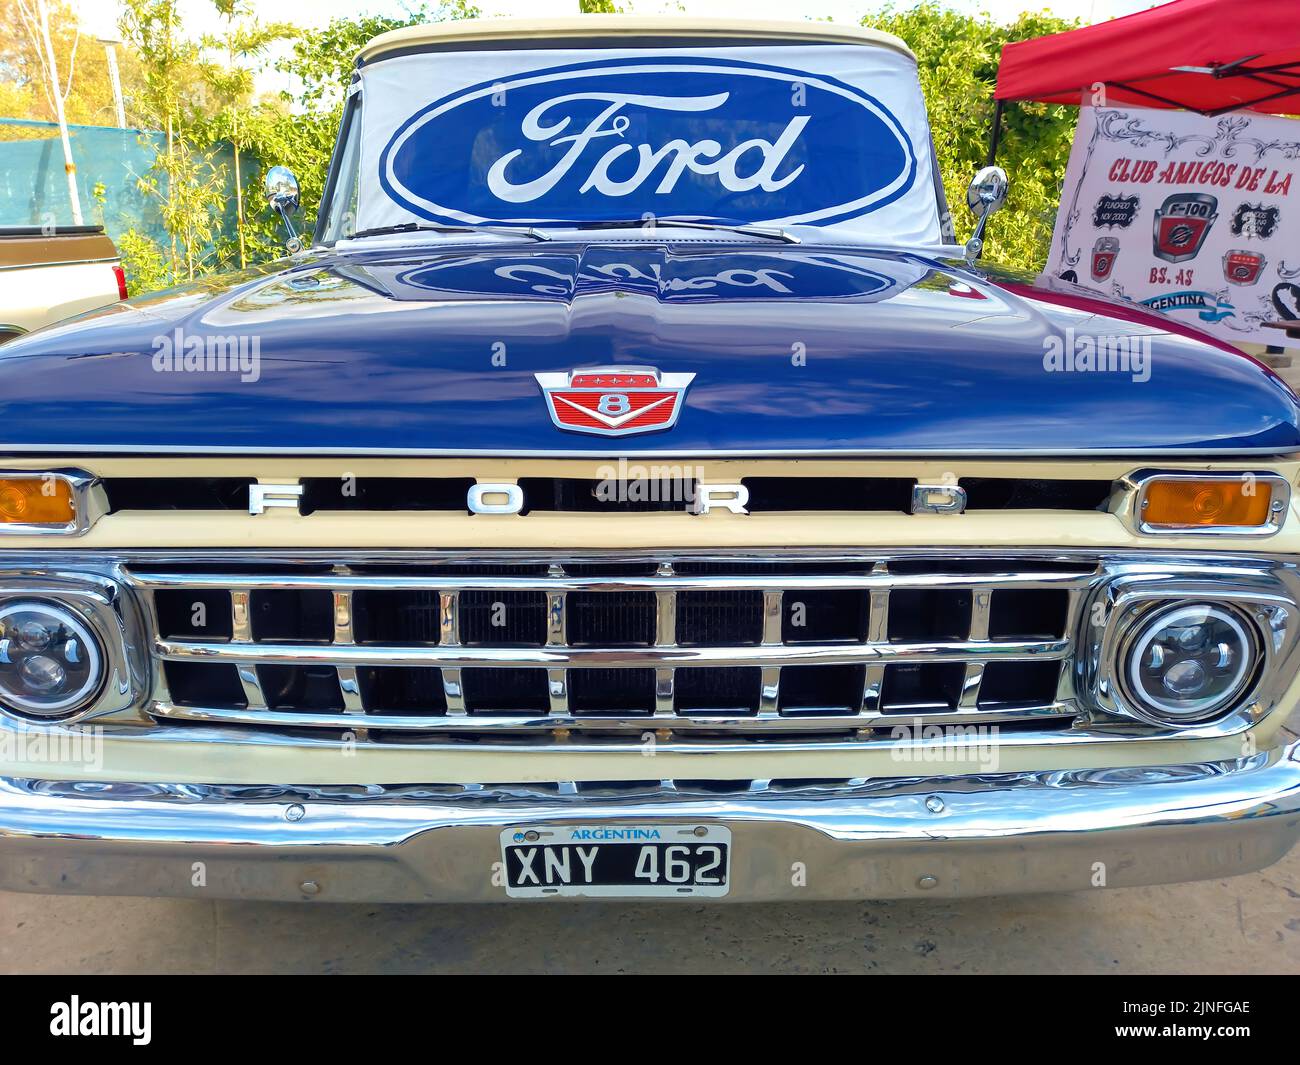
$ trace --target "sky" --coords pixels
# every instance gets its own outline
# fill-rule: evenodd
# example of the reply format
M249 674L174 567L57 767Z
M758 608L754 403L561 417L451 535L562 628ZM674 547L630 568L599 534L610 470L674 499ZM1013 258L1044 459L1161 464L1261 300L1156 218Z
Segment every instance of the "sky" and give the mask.
M786 0L634 0L623 4L637 14L676 13L699 17L801 20L809 16L857 25L863 14L886 7L884 0L806 0L802 11ZM985 13L1000 21L1009 21L1023 10L1047 10L1059 16L1095 23L1155 6L1158 0L943 0L945 7L972 13ZM253 0L255 10L265 20L283 20L310 27L322 26L335 18L365 13L401 16L420 3L390 0ZM538 18L577 15L577 0L476 0L485 15ZM116 0L71 0L71 5L80 15L83 27L96 36L111 35L120 10ZM210 0L181 0L184 24L192 36L217 32L221 24ZM294 89L291 76L268 69L258 79L258 89L263 92ZM898 0L894 7L911 7L911 0Z

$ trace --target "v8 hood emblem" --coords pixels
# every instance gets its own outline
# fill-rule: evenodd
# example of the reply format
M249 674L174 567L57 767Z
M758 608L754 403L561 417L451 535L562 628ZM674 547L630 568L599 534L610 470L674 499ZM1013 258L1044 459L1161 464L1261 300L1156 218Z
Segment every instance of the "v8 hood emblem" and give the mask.
M692 373L660 373L655 367L636 367L599 367L560 372L534 374L544 395L554 424L560 429L606 436L617 436L666 430L677 422L685 392L696 375Z

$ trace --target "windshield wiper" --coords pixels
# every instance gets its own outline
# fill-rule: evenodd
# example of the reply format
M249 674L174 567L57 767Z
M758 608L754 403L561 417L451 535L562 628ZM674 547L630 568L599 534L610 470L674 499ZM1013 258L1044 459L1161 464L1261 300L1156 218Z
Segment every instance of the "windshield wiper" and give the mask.
M550 237L530 227L518 229L501 226L479 225L447 225L408 222L392 225L370 228L356 232L349 239L358 239L375 236L422 232L451 233L474 233L485 232L510 236L525 236L537 241L550 241Z
M723 231L772 239L794 244L802 243L800 238L778 227L747 223L735 224L671 217L652 217L631 219L594 221L574 223L565 227L580 230L623 228L639 228L652 230L658 226L715 231Z

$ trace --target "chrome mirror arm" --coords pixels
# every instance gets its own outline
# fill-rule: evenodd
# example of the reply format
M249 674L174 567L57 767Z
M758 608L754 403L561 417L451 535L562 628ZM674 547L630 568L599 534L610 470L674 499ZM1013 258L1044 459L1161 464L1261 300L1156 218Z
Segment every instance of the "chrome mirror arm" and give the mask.
M264 188L269 206L279 215L289 235L286 245L290 253L296 253L302 249L302 241L291 218L291 213L299 208L300 200L299 184L295 174L286 167L278 165L269 168L264 181Z
M967 204L978 220L975 230L965 246L966 258L972 262L981 256L984 244L984 235L989 217L1004 205L1009 187L1009 180L1005 170L996 166L987 166L979 171L972 180L967 191Z

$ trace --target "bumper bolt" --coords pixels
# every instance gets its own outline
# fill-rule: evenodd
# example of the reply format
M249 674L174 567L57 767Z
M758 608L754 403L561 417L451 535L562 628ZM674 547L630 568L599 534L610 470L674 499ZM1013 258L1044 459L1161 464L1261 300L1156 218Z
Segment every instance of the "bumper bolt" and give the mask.
M305 881L300 884L300 889L304 895L313 896L319 894L321 889L317 881Z
M919 878L917 882L917 887L924 890L932 889L938 885L938 878L932 875L926 875Z
M925 801L925 805L928 811L935 814L943 812L946 806L943 801L938 795L931 795Z
M295 803L289 806L286 810L284 815L286 819L291 822L296 822L301 820L305 815L305 810L303 806Z

